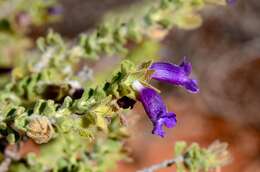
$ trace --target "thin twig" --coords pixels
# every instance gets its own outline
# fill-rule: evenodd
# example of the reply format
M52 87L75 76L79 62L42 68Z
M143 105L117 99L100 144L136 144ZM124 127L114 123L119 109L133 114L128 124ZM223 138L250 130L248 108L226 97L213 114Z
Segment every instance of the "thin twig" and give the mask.
M153 172L160 169L169 167L179 162L182 162L184 160L183 156L178 156L180 157L174 158L176 159L166 160L158 164L156 164L150 167L140 170L136 171L139 172Z

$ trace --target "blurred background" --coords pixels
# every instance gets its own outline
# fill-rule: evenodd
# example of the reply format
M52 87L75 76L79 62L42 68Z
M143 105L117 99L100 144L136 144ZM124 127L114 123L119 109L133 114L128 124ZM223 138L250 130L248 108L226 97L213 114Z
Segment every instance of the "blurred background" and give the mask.
M128 162L119 162L118 168L112 172L132 172L162 161L167 159L171 159L173 154L173 146L176 141L184 140L190 143L197 142L205 146L217 139L229 143L231 153L233 158L233 162L222 169L223 172L256 172L260 171L260 0L237 0L236 4L226 7L209 7L201 11L204 20L203 24L200 28L190 31L186 31L174 28L162 42L160 45L160 49L156 54L164 59L175 63L179 63L182 57L186 56L192 61L194 77L198 79L201 93L192 95L179 88L157 83L157 87L163 90L163 97L170 111L174 111L177 115L178 123L174 129L168 129L166 138L162 139L155 136L150 133L152 126L146 116L146 115L139 103L134 110L132 117L128 121L129 128L132 136L127 143L129 149L131 160ZM45 27L36 28L30 32L32 37L36 37L40 34L44 34L48 28L52 27L55 31L59 32L68 39L73 38L80 33L93 29L107 12L117 9L126 8L131 4L139 1L136 0L105 0L101 1L87 0L60 0L63 7L63 18L58 22ZM105 59L93 65L94 69L101 72L107 64L113 60ZM170 172L174 171L174 167L161 170L161 172Z

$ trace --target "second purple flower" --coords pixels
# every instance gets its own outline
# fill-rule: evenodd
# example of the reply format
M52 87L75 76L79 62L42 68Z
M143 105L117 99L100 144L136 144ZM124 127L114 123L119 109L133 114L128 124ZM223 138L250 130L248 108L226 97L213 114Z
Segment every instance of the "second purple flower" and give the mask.
M176 120L176 116L175 114L171 112L167 112L166 106L165 105L160 95L154 90L150 88L145 87L138 81L134 81L133 85L134 89L138 91L138 98L141 102L149 118L153 124L154 127L152 133L158 135L162 137L164 137L165 132L164 134L163 127L164 125L169 128L171 128L175 126L177 121Z
M192 68L191 63L186 60L188 59L184 58L180 65L176 65L171 63L161 62L156 62L151 65L149 69L154 70L154 72L151 77L153 79L163 82L169 83L175 85L181 86L187 89L189 92L196 93L199 91L198 85L196 81L196 80L190 78L189 76L191 72Z

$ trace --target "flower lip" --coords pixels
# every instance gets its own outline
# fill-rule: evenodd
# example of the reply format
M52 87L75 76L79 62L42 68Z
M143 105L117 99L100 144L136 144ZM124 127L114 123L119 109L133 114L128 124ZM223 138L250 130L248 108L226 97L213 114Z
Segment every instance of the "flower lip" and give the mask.
M166 106L165 105L160 95L154 90L150 88L148 88L144 86L138 81L134 81L132 87L139 93L138 98L141 102L149 118L153 124L154 128L153 127L152 133L159 136L164 137L165 133L163 129L164 124L167 128L171 128L175 126L177 121L176 120L176 116L175 114L171 112L167 112Z
M154 72L151 76L151 78L159 81L168 83L184 87L186 90L192 93L197 93L199 90L198 85L196 80L190 78L189 75L190 75L192 70L192 66L190 62L188 61L186 57L185 56L180 65L164 62L156 62L151 65L149 69L154 70Z

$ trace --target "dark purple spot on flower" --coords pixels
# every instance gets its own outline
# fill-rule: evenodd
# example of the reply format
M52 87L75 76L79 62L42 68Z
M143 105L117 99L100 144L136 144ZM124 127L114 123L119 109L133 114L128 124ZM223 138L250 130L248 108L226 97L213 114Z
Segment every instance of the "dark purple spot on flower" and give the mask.
M84 92L84 89L82 88L78 88L77 90L76 88L72 95L72 98L75 99L80 99L82 96Z
M124 96L118 100L117 99L117 103L119 106L120 107L124 109L132 108L131 109L133 108L135 103L136 103L136 101L126 96Z

